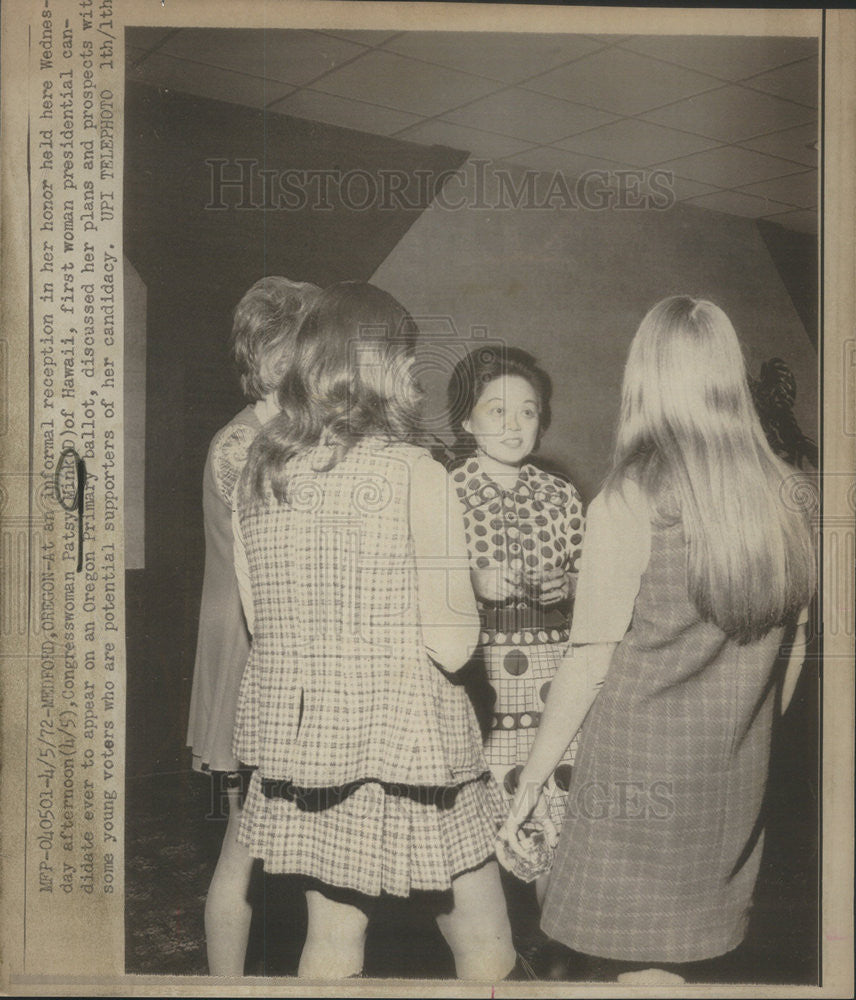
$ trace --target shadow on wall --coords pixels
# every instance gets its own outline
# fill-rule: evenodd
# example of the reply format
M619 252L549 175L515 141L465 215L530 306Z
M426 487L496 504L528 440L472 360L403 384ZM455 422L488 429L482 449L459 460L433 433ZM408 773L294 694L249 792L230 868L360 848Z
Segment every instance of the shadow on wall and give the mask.
M475 207L470 160L454 183L454 193L422 214L371 278L401 300L429 331L422 338L422 350L430 356L424 380L435 416L442 416L447 376L460 351L483 340L519 345L534 354L554 379L553 422L540 452L545 462L566 472L590 500L607 470L628 344L647 309L668 294L688 294L712 299L729 314L745 347L749 372L757 376L764 361L781 357L795 375L798 390L793 412L801 429L810 439L817 436L817 357L802 318L809 285L787 288L754 221L679 203L657 208L667 198L650 199L646 208L539 208L537 199L518 198L516 207L508 184L487 168L479 207ZM789 257L792 272L811 270L811 262L795 260L808 249L799 238L791 242L789 254L780 234L778 256ZM523 171L505 172L525 191ZM538 185L549 186L550 175L539 175ZM451 359L443 371L443 352ZM452 337L437 330L455 330Z

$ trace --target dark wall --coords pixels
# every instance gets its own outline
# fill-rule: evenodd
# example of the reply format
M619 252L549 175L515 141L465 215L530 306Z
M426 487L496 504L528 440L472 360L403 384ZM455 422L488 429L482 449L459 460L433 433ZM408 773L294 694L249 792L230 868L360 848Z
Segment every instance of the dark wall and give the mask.
M250 285L264 274L280 274L322 285L345 279L368 279L422 211L391 203L359 211L331 195L329 210L310 204L297 211L268 206L256 173L252 189L213 191L211 159L227 160L224 177L237 178L236 159L252 160L261 170L318 169L360 170L380 184L380 170L427 171L434 177L458 165L463 155L447 149L429 148L129 83L126 94L124 249L147 288L146 468L145 484L146 568L128 574L128 770L131 775L185 766L189 759L183 750L196 632L202 568L201 477L209 439L244 405L226 351L233 307ZM357 184L350 191L351 205L359 204L364 195ZM218 200L228 207L218 210L209 206Z

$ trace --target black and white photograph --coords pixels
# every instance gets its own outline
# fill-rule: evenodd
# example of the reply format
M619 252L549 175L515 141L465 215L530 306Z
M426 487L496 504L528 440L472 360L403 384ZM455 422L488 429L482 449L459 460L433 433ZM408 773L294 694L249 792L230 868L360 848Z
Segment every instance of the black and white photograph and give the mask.
M2 13L2 296L0 300L0 721L3 727L0 991L23 995L567 996L588 995L841 996L853 990L853 745L856 525L856 329L853 275L856 157L856 18L840 10L573 7L556 3L351 3L332 0L168 0L144 6L121 0L9 0Z
M126 970L133 973L657 983L818 983L819 743L814 541L803 491L818 473L818 36L126 28L125 255L126 418L140 433L127 441L128 649Z

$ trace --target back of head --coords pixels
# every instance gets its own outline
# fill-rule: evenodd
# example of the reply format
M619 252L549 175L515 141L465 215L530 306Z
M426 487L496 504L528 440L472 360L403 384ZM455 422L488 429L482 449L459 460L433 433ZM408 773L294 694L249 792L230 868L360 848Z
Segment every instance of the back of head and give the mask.
M803 515L786 504L785 480L799 474L773 455L754 408L738 338L727 315L712 302L677 295L655 305L644 318L631 345L625 371L613 467L607 488L617 488L624 476L633 476L654 503L663 492L678 502L688 545L688 589L701 615L741 643L755 640L808 603L814 587L814 552Z
M259 400L277 387L284 371L292 362L294 339L303 320L320 291L318 287L309 283L292 281L284 277L273 275L261 278L243 295L234 312L231 340L231 352L240 377L243 392L249 400Z
M419 329L403 306L388 293L368 283L348 281L332 285L319 294L297 333L292 364L285 372L277 390L280 413L257 438L248 461L247 481L255 498L263 495L269 483L278 498L285 498L285 463L296 453L320 444L331 446L331 466L361 439L375 435L394 441L410 440L418 425L420 394L411 374L411 361Z

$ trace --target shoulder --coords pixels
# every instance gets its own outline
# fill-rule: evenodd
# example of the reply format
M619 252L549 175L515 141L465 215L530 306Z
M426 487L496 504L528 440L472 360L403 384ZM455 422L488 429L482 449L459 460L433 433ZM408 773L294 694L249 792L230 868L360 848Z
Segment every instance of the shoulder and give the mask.
M445 475L444 467L435 460L429 450L423 447L405 442L386 442L376 439L367 439L363 446L374 461L387 462L407 470L412 473L415 469L431 468L435 467Z
M209 453L211 469L218 492L225 503L231 505L234 488L246 462L249 449L260 428L249 423L235 419L220 430L213 438Z
M474 494L483 494L486 489L491 493L495 492L494 483L483 471L478 461L473 455L457 462L447 473L449 483L461 498Z
M649 502L644 492L633 479L625 479L619 486L601 491L592 501L588 509L588 520L589 528L596 524L610 525L615 527L622 526L642 525L649 526L651 518L651 510Z

